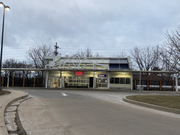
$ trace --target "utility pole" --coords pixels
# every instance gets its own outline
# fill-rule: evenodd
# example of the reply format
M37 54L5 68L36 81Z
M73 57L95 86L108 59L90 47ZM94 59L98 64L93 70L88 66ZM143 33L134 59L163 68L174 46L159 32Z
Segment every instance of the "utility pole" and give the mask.
M57 47L57 41L55 46L54 44L54 49L55 49L54 54L56 57L58 53L59 54L60 53L56 50L59 49L60 49L58 45Z
M0 60L0 92L2 92L1 79L1 74L2 64L2 60L3 46L4 32L4 28L5 14L5 10L10 10L10 7L5 5L1 2L0 1L0 6L3 6L3 17L2 28L2 32L1 43L1 47Z

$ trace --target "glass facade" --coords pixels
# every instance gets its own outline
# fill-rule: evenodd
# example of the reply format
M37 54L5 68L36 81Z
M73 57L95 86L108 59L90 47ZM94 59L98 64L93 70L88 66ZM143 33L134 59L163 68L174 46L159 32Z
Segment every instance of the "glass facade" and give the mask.
M111 88L127 88L127 89L131 88L131 77L129 73L117 72L109 72L111 73L103 72L96 72L90 71L92 72L87 71L83 71L83 73L81 76L75 75L76 71L65 71L61 72L59 71L55 71L57 72L52 72L50 78L49 76L48 86L50 86L52 88L66 88L70 87L81 88ZM62 76L62 80L60 82L60 76ZM109 75L110 77L107 76ZM109 82L109 86L108 84Z
M60 87L60 78L56 77L52 77L51 76L50 81L51 88L56 88Z
M89 77L80 77L75 76L71 77L68 77L68 81L67 84L69 87L76 86L84 86L89 87Z
M110 80L110 84L130 84L130 78L117 78L111 77Z
M119 84L119 78L115 78L115 84Z
M96 78L96 87L98 88L103 87L107 87L107 78L105 77L100 77Z

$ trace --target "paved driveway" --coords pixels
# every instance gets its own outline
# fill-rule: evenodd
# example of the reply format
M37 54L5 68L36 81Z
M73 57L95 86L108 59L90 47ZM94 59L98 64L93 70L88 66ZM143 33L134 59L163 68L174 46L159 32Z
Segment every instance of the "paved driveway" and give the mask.
M24 102L20 105L19 112L20 117L22 125L29 135L95 135L180 135L180 116L176 114L167 113L133 105L123 102L122 99L124 96L129 95L138 94L137 92L127 91L100 91L66 90L30 90L26 89L32 98Z

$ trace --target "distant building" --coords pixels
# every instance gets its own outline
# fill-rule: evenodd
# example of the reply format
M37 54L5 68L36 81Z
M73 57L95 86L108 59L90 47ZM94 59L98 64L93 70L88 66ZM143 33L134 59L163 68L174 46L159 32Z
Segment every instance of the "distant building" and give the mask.
M83 87L90 88L105 88L109 89L112 88L116 88L133 89L132 86L132 71L131 73L132 66L131 59L130 57L124 58L111 58L113 57L108 58L98 57L94 58L94 57L83 58L77 55L73 55L75 56L70 57L48 56L44 58L45 68L49 70L45 75L48 80L46 80L46 87L54 88L73 87L79 88Z
M149 90L158 90L162 91L166 90L171 91L178 91L178 71L161 71L157 68L155 68L151 71L132 70L132 64L130 56L126 58L108 57L91 57L85 58L87 57L82 57L75 55L71 57L49 56L44 57L44 68L3 68L1 69L8 73L7 77L2 76L2 86L8 86L33 87L58 88L82 88L105 89L114 89ZM31 71L30 73L35 75L27 77L23 76L19 77L11 76L8 74L11 72L15 72L18 71ZM43 73L43 77L39 78L34 73Z

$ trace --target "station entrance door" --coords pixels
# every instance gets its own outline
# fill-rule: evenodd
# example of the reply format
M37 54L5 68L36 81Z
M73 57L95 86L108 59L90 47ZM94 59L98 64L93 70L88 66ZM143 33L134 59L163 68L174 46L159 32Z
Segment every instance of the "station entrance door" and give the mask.
M96 78L96 88L107 88L107 77L98 77L100 78Z
M53 88L59 88L60 86L60 78L58 77L50 77L50 87Z

